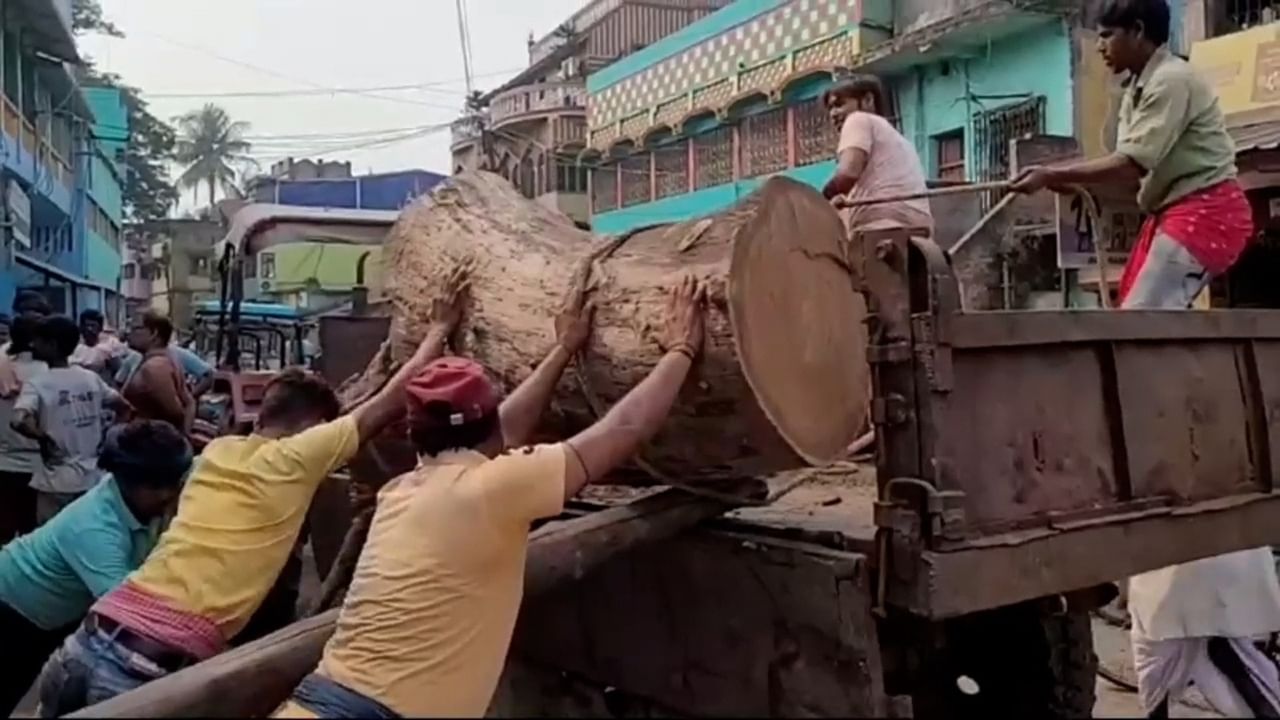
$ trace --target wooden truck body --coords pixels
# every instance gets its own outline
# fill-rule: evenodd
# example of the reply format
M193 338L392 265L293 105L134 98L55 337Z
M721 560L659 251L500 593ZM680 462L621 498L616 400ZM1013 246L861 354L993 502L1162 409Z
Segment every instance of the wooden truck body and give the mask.
M654 542L564 564L568 530L620 516L631 529L640 505L661 503L673 490L623 506L588 501L534 533L529 559L529 589L493 714L573 716L964 716L983 709L1011 716L1078 716L1091 710L1095 667L1087 612L1106 601L1110 585L1133 574L1231 551L1280 543L1280 494L1275 493L1275 457L1280 439L1280 311L1102 311L964 312L951 266L935 244L899 231L863 235L860 276L871 316L869 357L874 383L875 467L852 467L847 477L800 487L768 507L740 508ZM234 716L269 712L315 663L330 631L335 610L84 712L86 716Z

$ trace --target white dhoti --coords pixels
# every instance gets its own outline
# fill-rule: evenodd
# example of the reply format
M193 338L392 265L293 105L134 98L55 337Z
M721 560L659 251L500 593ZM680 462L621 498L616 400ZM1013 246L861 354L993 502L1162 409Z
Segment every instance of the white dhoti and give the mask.
M1212 639L1219 638L1212 650L1222 654L1229 648L1239 660L1258 697L1280 712L1280 676L1275 665L1252 642L1280 630L1280 584L1270 549L1259 548L1167 567L1130 578L1128 606L1133 623L1131 636L1141 701L1146 712L1152 713L1166 700L1177 700L1193 683L1216 710L1230 717L1254 716L1253 710L1211 656Z

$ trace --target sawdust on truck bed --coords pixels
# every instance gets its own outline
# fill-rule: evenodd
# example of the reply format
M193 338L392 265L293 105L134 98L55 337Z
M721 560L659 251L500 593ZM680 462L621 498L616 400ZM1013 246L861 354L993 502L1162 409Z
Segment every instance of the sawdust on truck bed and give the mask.
M873 464L862 462L844 462L827 468L783 473L768 482L772 488L783 488L805 473L810 473L806 479L768 505L742 508L726 513L725 518L737 525L748 527L755 525L773 531L792 531L805 534L836 534L856 542L869 541L874 534L873 507L877 496L876 471ZM579 499L590 504L617 505L633 501L662 490L662 488L637 488L618 486L595 485L585 488Z

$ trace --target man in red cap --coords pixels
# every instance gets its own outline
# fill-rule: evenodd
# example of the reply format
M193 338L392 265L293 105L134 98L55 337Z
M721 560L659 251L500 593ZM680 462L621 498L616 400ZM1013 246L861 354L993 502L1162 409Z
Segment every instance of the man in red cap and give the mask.
M304 679L275 717L316 718L477 717L484 716L503 668L523 590L525 558L531 522L560 514L566 501L593 479L602 478L633 455L663 424L702 345L704 291L691 277L673 290L661 348L666 352L647 378L634 388L599 422L564 443L526 447L564 369L588 339L592 310L576 298L556 321L557 344L536 370L505 401L482 367L468 359L438 359L407 385L411 438L421 454L417 469L392 481L379 492L376 513L333 636L316 671Z
M415 354L375 396L342 416L335 392L320 378L293 368L276 377L266 389L255 429L250 436L216 438L204 450L185 483L174 520L144 563L92 607L83 624L47 662L39 682L42 716L56 717L102 701L220 653L244 628L267 595L290 555L315 491L326 476L349 461L360 447L404 414L404 387L438 357L461 316L460 291L466 272L454 273L442 298L435 303L429 332Z

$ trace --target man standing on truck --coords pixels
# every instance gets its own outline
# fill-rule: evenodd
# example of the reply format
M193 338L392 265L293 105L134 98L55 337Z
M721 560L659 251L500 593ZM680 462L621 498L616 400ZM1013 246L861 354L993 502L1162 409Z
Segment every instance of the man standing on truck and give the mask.
M823 101L839 134L836 172L823 188L824 196L842 208L846 202L875 197L924 193L926 189L925 175L915 148L884 116L887 111L883 86L877 76L859 75L842 81L824 93ZM911 200L848 208L845 225L850 231L903 227L932 229L933 223L928 199Z
M662 426L702 346L704 293L697 281L687 277L672 292L661 348L665 353L651 373L597 423L562 444L528 446L562 374L589 336L593 308L574 297L556 323L557 343L531 376L502 402L499 387L475 361L445 358L426 367L406 388L411 439L420 454L417 469L388 483L378 494L376 513L333 636L316 671L306 677L275 716L309 718L482 717L490 703L504 665L522 597L530 523L560 514L567 499L627 461Z
M1111 184L1138 187L1137 202L1149 215L1123 274L1119 291L1122 308L1188 309L1213 276L1224 274L1239 257L1253 233L1250 205L1236 178L1235 154L1215 92L1205 78L1167 48L1171 15L1165 0L1106 0L1101 12L1099 49L1109 68L1128 77L1120 110L1116 151L1102 158L1055 167L1030 169L1015 181L1013 190L1026 193L1073 184ZM1280 686L1276 666L1253 644L1253 639L1280 630L1280 588L1269 548L1260 548L1165 568L1130 578L1128 605L1132 620L1132 641L1142 703L1151 716L1167 716L1169 703L1193 683L1219 711L1229 716L1280 717Z
M450 279L445 298L435 302L428 333L414 355L375 396L341 416L338 398L324 381L299 369L287 370L272 380L266 390L253 434L217 438L206 447L186 481L174 519L147 560L118 587L92 606L83 624L48 660L39 680L40 710L44 717L57 717L108 699L220 653L241 632L272 587L294 545L317 487L332 472L347 463L360 447L404 414L404 386L440 354L461 317L461 285L466 275L459 271Z

